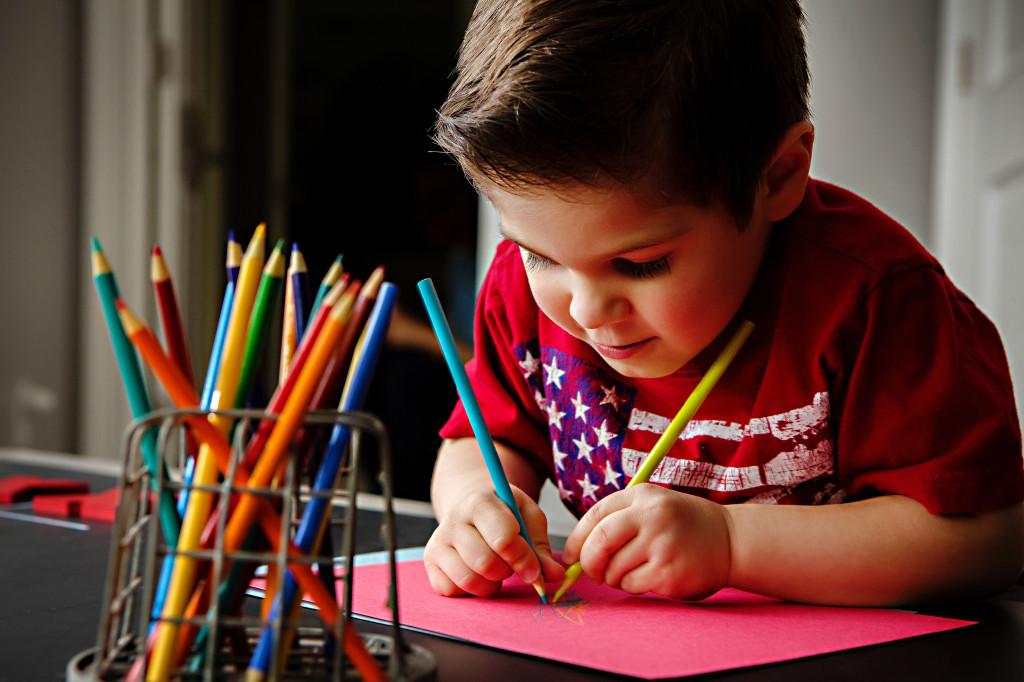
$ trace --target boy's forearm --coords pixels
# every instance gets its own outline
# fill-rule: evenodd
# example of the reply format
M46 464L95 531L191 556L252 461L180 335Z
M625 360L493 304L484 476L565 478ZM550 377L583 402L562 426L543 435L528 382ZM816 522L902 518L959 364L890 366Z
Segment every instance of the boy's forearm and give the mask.
M933 515L911 498L893 495L839 505L805 506L727 505L732 530L730 585L745 590L796 601L845 605L893 605L934 600L985 596L1011 583L1021 570L1024 553L1024 516L1020 505L992 512L958 515Z
M481 487L494 487L476 439L464 438L444 441L438 454L431 485L431 499L437 519L443 518L449 509L470 490ZM535 499L538 497L542 481L535 471L518 452L497 441L495 445L510 484L521 489Z

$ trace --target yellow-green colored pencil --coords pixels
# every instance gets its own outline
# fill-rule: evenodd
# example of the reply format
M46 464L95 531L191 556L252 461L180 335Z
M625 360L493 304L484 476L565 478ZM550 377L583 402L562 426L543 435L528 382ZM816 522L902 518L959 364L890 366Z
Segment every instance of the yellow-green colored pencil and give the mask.
M658 440L626 488L648 481L701 405L747 339L755 326L751 321L743 321L730 340L691 393L665 431ZM582 573L581 563L577 561L567 569L562 583L552 598L551 603L556 603L579 578Z

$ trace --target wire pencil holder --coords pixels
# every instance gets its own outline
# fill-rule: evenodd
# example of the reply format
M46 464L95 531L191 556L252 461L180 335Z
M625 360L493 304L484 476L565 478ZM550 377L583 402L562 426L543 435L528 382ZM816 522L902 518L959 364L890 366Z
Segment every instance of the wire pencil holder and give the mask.
M371 446L376 448L383 507L380 535L390 566L391 583L386 598L393 612L389 636L356 633L368 652L391 680L434 680L434 659L424 648L404 642L398 623L395 559L396 533L391 491L391 453L387 431L377 418L365 412L309 412L302 428L315 430L314 440L338 425L347 425L350 435L340 471L331 490L315 490L311 485L318 463L293 450L271 487L250 487L237 477L249 439L261 422L277 418L259 410L207 411L164 409L132 422L124 434L119 504L113 530L105 592L95 648L78 654L68 665L68 681L145 679L147 640L156 623L171 624L190 636L180 637L171 680L242 680L264 628L272 628L274 643L265 680L351 680L363 677L346 652L346 628L355 629L351 619L352 567L355 554L360 461L371 461L362 450ZM186 552L168 542L161 502L204 494L214 499L214 510L228 509L243 495L259 496L279 513L280 536L276 544L256 530L238 550L224 545L226 514L213 511L200 547ZM339 617L329 626L316 609L266 609L262 599L246 598L262 570L282 581L290 566L309 566L336 596ZM184 474L187 453L195 451L185 419L215 414L235 422L229 470L212 485L196 485ZM152 606L170 573L169 564L183 557L194 561L198 578L205 581L208 607L187 610L181 617L166 617ZM318 551L296 556L293 540L306 508L318 499L328 509ZM339 570L335 571L336 555L340 555Z

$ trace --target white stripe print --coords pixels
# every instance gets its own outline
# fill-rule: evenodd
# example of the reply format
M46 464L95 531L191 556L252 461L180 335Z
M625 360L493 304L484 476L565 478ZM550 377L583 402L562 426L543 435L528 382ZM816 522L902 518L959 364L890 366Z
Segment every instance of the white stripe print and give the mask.
M830 414L829 398L827 392L819 392L814 397L812 404L776 415L751 419L746 425L716 420L693 419L679 437L680 441L702 436L738 442L746 437L756 435L771 435L782 441L792 441L807 433L814 433L827 425ZM668 428L671 418L635 409L631 413L627 429L661 434Z

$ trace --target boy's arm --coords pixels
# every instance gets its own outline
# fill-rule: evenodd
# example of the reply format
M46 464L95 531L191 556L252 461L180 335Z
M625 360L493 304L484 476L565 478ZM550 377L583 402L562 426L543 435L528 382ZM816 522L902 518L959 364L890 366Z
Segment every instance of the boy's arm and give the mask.
M494 489L479 447L473 437L443 441L436 460L431 488L431 499L437 519L441 519L446 516L452 505L463 497L468 490L479 487ZM543 479L522 455L500 441L495 441L495 446L510 484L520 489L536 500L539 496Z
M471 438L444 441L437 458L432 485L432 501L439 525L425 547L424 561L431 584L438 593L448 596L468 594L491 596L500 589L502 581L514 573L528 583L534 583L544 574L548 580L559 580L565 570L552 558L545 517L536 502L543 479L522 455L499 441L495 445L530 537L533 548L519 535L519 525L514 515L496 493L478 444Z
M1020 504L990 512L950 515L930 514L921 504L905 496L891 495L836 505L802 506L733 505L725 507L731 532L729 584L741 589L796 601L846 605L891 605L987 596L1011 584L1021 573L1024 550L1024 513Z

